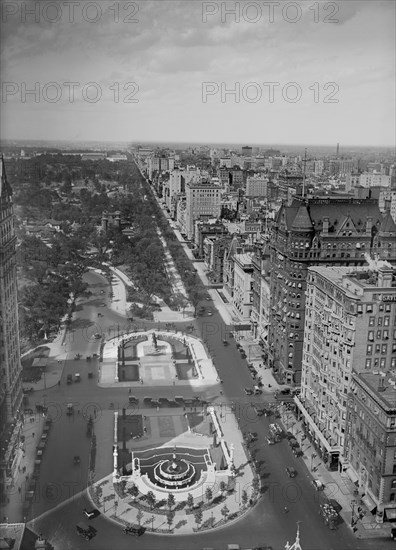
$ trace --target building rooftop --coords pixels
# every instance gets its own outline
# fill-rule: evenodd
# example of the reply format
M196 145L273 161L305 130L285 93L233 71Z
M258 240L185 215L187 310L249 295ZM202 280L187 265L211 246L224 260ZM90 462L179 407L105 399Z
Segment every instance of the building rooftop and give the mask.
M359 379L374 394L382 406L386 409L396 409L396 371L380 371L375 371L358 373L354 373L355 377Z
M244 267L247 267L252 265L252 254L250 253L243 253L241 254L237 254L234 256L234 260Z
M339 266L330 267L324 266L311 266L308 271L318 273L336 285L343 288L346 294L352 296L356 297L356 292L352 289L359 287L362 293L364 289L386 288L396 291L396 269L386 262L380 260L374 261L370 259L372 265L362 266L347 266L349 267Z

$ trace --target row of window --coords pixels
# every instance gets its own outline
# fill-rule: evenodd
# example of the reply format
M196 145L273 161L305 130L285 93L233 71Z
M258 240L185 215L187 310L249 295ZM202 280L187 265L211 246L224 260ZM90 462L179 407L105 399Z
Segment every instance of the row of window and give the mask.
M377 340L384 339L389 339L389 330L385 329L383 330L377 330L376 333L376 338ZM370 341L374 341L374 331L369 331L368 334L368 340ZM393 333L393 339L396 340L396 330L394 330Z
M373 366L374 369L380 368L382 369L386 368L386 358L384 357L382 358L375 358L373 361L371 358L367 358L366 361L365 366L366 370L370 370ZM391 370L396 368L396 358L392 356L390 363Z
M381 344L377 343L379 344L375 344L375 349L374 353L379 353L385 356L388 352L388 344ZM366 354L368 355L372 355L374 346L372 344L368 344ZM396 353L396 343L395 343L393 344L392 345L392 353Z
M378 317L377 320L377 325L380 326L389 326L390 322L390 316L386 316L382 317ZM372 315L369 319L369 326L375 326L375 321L376 317L372 317ZM389 310L390 312L390 304L386 304L389 308L388 312Z

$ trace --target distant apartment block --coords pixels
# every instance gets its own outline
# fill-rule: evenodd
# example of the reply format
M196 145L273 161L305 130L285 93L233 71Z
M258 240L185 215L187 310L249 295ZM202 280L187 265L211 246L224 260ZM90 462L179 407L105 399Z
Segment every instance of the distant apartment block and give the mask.
M246 184L246 197L267 197L267 191L268 177L263 175L256 174L252 177L248 177Z
M234 255L234 286L232 298L232 303L244 321L250 321L253 297L253 276L252 253L244 253Z
M186 229L188 239L193 239L195 232L195 222L198 220L206 220L219 217L221 212L221 189L218 185L214 185L209 183L191 183L186 184Z
M378 173L364 173L359 176L359 185L363 187L369 188L374 187L390 187L391 181L391 176Z

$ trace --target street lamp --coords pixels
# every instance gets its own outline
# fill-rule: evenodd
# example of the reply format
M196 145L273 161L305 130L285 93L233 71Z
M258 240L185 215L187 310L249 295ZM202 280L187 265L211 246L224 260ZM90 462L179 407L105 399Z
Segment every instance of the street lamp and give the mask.
M154 531L154 521L155 517L153 514L151 517L152 527L152 531Z

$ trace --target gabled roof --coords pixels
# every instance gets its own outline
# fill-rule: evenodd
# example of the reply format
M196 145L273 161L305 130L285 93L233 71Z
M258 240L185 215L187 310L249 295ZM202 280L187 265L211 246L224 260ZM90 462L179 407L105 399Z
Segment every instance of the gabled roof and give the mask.
M390 213L391 212L387 212L383 218L379 230L380 233L391 233L396 234L396 225Z
M305 204L302 204L298 209L291 226L291 230L296 231L311 231L313 228L312 222L307 208Z

